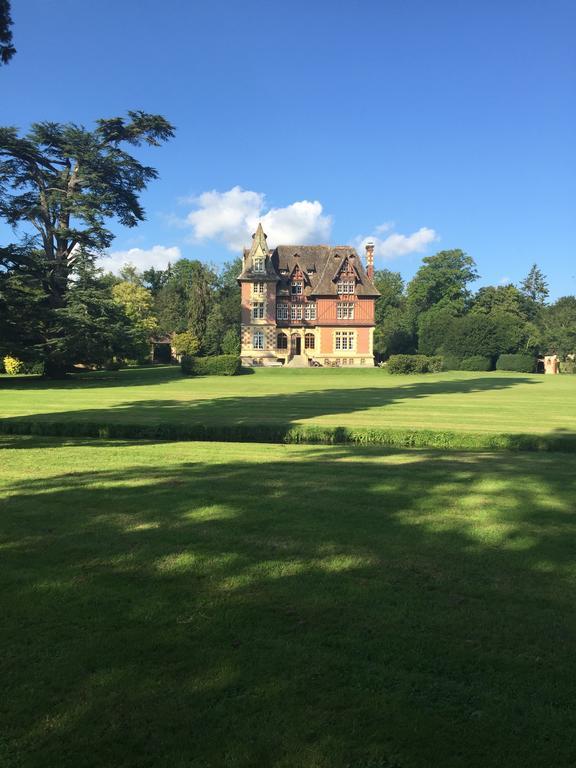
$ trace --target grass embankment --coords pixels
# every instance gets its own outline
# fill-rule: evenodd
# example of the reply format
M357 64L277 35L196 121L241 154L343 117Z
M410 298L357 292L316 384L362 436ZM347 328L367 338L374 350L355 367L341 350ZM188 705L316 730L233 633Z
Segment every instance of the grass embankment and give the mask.
M372 443L381 445L462 448L576 449L576 378L495 372L487 373L447 373L418 376L390 376L379 369L353 370L258 370L233 378L208 377L183 378L176 367L87 374L64 382L43 382L38 379L0 379L0 428L1 432L130 438L232 440L278 442Z
M399 452L383 455L370 448L201 444L146 444L3 437L0 492L0 614L2 618L0 764L5 768L164 768L273 766L279 768L457 768L573 766L576 753L573 725L576 678L575 464L573 456Z

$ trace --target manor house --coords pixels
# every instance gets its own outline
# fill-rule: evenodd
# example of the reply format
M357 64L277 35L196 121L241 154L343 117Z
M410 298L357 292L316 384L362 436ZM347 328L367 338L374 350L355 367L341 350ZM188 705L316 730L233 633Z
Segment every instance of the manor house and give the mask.
M241 288L241 354L244 364L268 365L280 363L355 366L370 366L374 364L373 349L374 311L375 299L380 295L373 283L373 244L366 245L366 268L353 246L319 246L281 245L270 251L265 234L259 223L251 248L244 251L242 272L238 278Z

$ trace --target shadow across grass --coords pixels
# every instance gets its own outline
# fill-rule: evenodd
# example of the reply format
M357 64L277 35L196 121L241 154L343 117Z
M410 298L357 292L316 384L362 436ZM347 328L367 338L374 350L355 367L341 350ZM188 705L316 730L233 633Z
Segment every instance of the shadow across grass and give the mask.
M345 421L348 415L432 396L458 396L507 389L520 384L534 384L534 380L525 376L485 377L407 382L392 386L308 390L283 393L252 395L246 389L239 395L189 400L175 399L129 400L106 408L31 415L0 420L0 432L7 434L26 434L124 439L175 440L203 440L249 442L330 444L343 443L387 445L397 447L434 447L439 448L537 450L576 451L576 434L569 431L555 431L543 434L527 434L465 431L446 428L396 427L387 425L385 415L372 427L309 423L321 417L339 417Z
M62 390L120 387L145 386L159 385L182 378L180 366L173 365L169 366L155 366L136 368L127 368L116 371L97 370L71 374L66 379L48 379L41 376L0 376L0 390L25 390L29 391Z
M75 471L11 482L0 510L1 602L5 640L1 659L5 764L34 768L167 767L383 768L497 768L569 768L576 759L573 719L576 694L576 604L574 558L574 462L571 457L485 455L383 454L371 448L308 449L305 454L266 461L266 446L255 447L252 457L215 464L202 461L200 447L190 460L164 465L162 446L149 446L159 460L104 470Z

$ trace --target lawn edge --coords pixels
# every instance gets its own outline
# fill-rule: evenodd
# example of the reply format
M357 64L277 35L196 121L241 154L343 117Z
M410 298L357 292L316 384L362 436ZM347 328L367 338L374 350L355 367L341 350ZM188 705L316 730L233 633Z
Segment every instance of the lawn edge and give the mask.
M576 452L576 434L480 433L444 430L381 428L355 428L336 426L269 424L226 425L184 424L142 424L110 422L37 420L27 418L23 419L0 419L0 434L7 435L136 440L189 441L289 444L354 445L370 445L397 448L428 448L474 450L545 451Z

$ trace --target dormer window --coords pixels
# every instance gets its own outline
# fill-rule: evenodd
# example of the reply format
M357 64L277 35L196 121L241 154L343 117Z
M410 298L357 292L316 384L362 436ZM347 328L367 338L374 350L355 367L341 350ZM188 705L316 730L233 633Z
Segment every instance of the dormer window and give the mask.
M303 285L302 281L293 281L291 284L291 294L294 295L301 295L303 291Z
M254 271L257 272L264 272L264 267L265 261L263 257L255 257L253 262L254 266Z
M353 280L344 279L338 281L337 286L337 293L341 295L349 295L355 293L355 281Z

